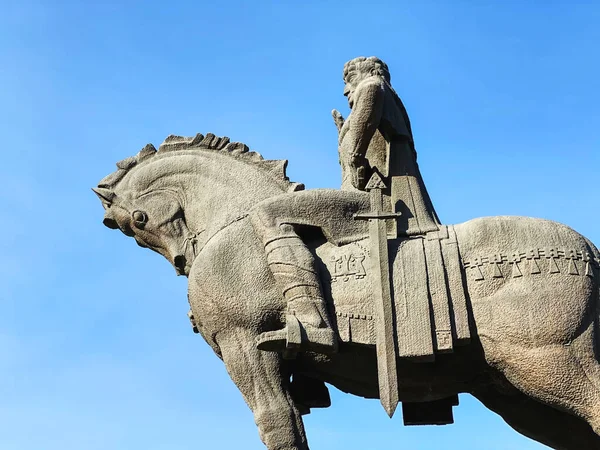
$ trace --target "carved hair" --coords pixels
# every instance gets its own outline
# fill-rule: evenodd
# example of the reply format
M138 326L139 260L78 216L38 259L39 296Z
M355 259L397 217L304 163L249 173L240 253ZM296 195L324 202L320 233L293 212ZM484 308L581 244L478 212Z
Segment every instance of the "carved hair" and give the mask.
M193 137L186 137L171 135L160 145L158 150L151 144L146 145L138 154L116 163L118 170L110 174L99 182L98 188L93 190L102 198L105 208L110 206L114 197L114 189L130 170L142 163L168 152L186 150L212 150L225 153L233 157L241 159L266 171L288 191L303 190L303 184L291 182L286 174L287 160L265 160L259 153L250 151L247 145L239 142L230 142L229 137L219 137L209 132L206 136L199 133Z
M389 84L390 80L390 75L388 67L383 61L376 57L364 57L360 56L349 61L344 65L343 74L344 82L348 82L351 74L357 71L364 73L371 73L383 77Z

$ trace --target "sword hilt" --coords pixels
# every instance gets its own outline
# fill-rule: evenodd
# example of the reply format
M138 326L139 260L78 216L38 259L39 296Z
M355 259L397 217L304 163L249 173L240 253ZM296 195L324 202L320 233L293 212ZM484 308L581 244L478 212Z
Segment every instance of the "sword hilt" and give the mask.
M356 220L369 220L373 219L377 220L394 219L401 217L402 213L398 212L383 211L383 190L387 188L380 174L375 170L365 188L366 191L370 193L371 212L363 213L357 213L352 217Z

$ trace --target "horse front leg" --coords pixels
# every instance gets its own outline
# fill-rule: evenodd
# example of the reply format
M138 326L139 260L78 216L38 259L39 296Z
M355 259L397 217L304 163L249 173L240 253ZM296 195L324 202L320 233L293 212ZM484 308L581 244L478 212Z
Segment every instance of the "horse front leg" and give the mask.
M285 368L282 358L276 353L257 350L255 341L256 335L247 330L237 329L233 331L226 331L219 334L217 340L227 370L231 378L237 386L252 411L259 430L260 438L269 450L308 450L308 446L304 428L300 413L296 407L290 393L290 375Z

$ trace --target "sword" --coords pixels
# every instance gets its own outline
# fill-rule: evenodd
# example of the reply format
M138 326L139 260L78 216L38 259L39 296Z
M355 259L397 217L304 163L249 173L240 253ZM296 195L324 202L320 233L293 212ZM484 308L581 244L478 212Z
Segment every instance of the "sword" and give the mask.
M398 352L395 337L394 319L395 315L391 290L387 233L386 219L394 219L400 216L400 213L384 211L384 201L383 190L387 188L379 173L375 170L365 188L370 196L371 212L355 215L354 218L358 220L368 220L372 262L376 274L374 290L375 295L374 304L374 311L375 321L379 393L381 403L390 418L393 416L399 401L397 366L397 359Z

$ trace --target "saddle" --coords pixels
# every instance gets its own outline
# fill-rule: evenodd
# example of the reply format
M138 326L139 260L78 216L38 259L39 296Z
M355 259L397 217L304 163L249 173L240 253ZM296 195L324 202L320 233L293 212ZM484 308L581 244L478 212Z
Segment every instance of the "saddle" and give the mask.
M461 260L454 226L440 226L439 230L388 241L394 317L394 326L399 358L418 363L433 362L437 354L453 353L455 347L468 344L471 339L468 299L466 294L464 269ZM363 237L343 245L327 244L315 250L322 265L321 270L324 292L330 303L333 321L342 344L376 346L376 320L374 304L376 300L373 285L377 282L370 253L370 237ZM453 423L452 408L458 404L458 396L453 396L431 402L402 402L404 423L408 425L443 424Z
M468 344L471 338L467 300L464 282L464 270L461 263L454 226L441 226L439 231L433 231L420 235L389 241L389 246L395 316L395 328L397 337L399 357L416 362L434 361L436 353L451 353L455 347ZM336 299L335 312L338 332L342 342L375 346L375 322L372 305L350 299L342 303ZM342 252L335 252L328 263L334 297L343 298L335 295L337 283L345 284L351 279L356 280L368 277L371 270L367 253L368 242L364 240L352 244ZM360 289L360 285L355 282L352 290Z

